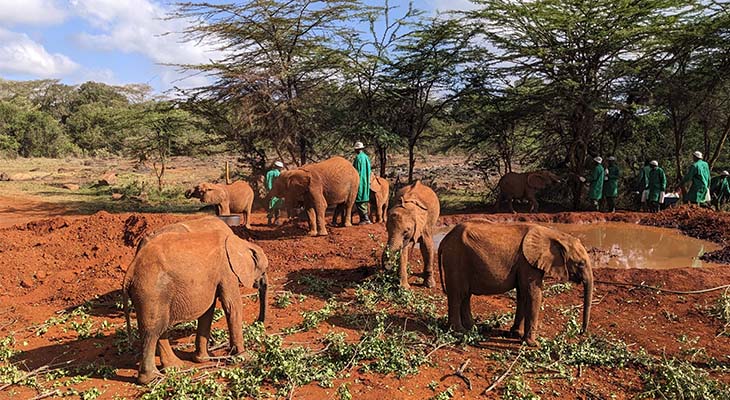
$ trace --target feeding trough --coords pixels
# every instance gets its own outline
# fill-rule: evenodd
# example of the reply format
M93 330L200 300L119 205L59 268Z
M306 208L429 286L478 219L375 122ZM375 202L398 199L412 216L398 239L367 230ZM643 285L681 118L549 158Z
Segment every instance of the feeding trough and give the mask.
M218 218L222 220L224 222L229 226L236 226L240 225L241 221L241 216L239 215L219 215Z

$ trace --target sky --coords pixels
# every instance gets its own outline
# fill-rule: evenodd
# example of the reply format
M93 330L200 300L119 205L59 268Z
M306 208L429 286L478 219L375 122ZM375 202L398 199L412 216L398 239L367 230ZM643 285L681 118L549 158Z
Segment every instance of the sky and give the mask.
M0 78L11 80L54 78L68 84L77 84L87 81L95 81L115 85L144 82L160 93L174 86L193 87L205 84L205 77L185 75L166 64L192 64L206 62L216 56L210 47L183 42L178 33L185 27L182 20L162 20L173 7L171 1L161 0L0 0ZM414 0L415 7L431 13L457 8L462 9L469 7L469 0ZM390 3L407 7L408 0L390 0ZM380 0L366 0L370 4L381 4Z

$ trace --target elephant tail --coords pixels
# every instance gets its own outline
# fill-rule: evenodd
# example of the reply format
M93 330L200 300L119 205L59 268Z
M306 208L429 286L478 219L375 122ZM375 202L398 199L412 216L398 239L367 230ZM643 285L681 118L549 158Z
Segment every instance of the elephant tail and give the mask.
M442 290L446 295L447 293L445 285L445 281L443 265L443 250L441 246L439 246L438 253L438 260L439 272Z
M122 295L123 311L125 316L128 347L131 351L133 338L132 333L130 313L129 299L128 290L129 283L125 277L122 288Z

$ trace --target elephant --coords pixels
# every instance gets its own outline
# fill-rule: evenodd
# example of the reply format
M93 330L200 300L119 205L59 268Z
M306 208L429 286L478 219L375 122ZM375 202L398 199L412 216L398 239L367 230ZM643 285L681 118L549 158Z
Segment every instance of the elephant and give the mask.
M453 330L460 332L473 328L474 322L471 313L471 295L499 294L517 288L517 304L514 323L510 330L513 337L519 337L530 346L536 346L535 336L538 328L542 299L543 278L547 276L583 284L583 311L582 332L586 331L589 324L593 291L593 277L591 260L580 240L571 235L536 224L499 224L474 220L459 224L446 235L439 246L438 255L442 287L448 298L448 323Z
M513 205L513 199L527 199L531 202L530 212L536 212L538 209L538 203L536 197L536 193L548 186L561 182L561 179L556 175L548 171L538 171L534 172L520 173L509 172L502 177L498 183L500 192L498 202L498 209L507 200L510 212L515 213Z
M206 216L201 218L167 225L144 235L137 245L137 252L153 238L163 233L170 232L189 232L219 230L223 232L231 232L230 227L223 221L216 217L210 216Z
M370 212L370 219L375 223L380 223L378 222L387 223L387 210L390 192L390 184L386 179L373 174L371 176Z
M434 191L419 181L415 182L400 189L396 194L393 207L389 210L386 225L388 236L388 241L383 254L382 261L383 267L390 270L391 264L388 259L392 252L400 251L400 257L398 261L400 284L403 288L409 289L407 266L410 250L419 242L424 264L424 282L427 287L434 287L433 266L435 253L434 248L433 235L440 211L439 199Z
M132 338L128 302L130 298L135 308L142 345L142 355L139 367L138 382L145 385L159 375L155 362L155 347L159 352L163 368L183 365L170 346L167 334L168 328L179 322L197 319L198 323L193 361L205 362L209 357L207 348L216 300L220 300L227 319L232 354L240 354L243 350L242 325L243 318L241 297L239 285L258 288L260 305L258 320L263 322L265 318L268 258L260 247L237 237L232 231L211 230L197 232L164 232L150 239L139 250L126 272L122 288L128 337Z
M235 213L245 214L245 228L250 229L251 210L254 198L254 194L253 190L249 184L243 181L236 181L229 185L204 182L200 183L196 186L185 193L185 198L199 198L201 202L216 205L216 215L228 215Z
M277 179L264 201L268 202L272 197L284 198L287 208L302 202L307 212L310 236L326 236L328 233L325 222L325 213L328 206L340 207L344 211L343 226L352 226L351 215L358 189L359 181L359 175L350 162L341 157L334 157L324 161L305 165L297 169L283 172ZM343 213L334 212L333 225L337 225L337 216Z

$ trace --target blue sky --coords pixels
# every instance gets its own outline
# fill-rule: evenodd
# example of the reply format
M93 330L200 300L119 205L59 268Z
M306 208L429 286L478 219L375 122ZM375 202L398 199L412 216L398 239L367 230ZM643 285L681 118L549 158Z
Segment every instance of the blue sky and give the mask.
M114 84L147 83L157 91L163 91L173 86L195 86L203 83L202 78L194 77L180 80L183 76L173 68L161 65L165 63L195 63L207 61L211 56L210 48L182 42L176 34L182 27L183 21L160 21L171 8L171 2L163 0L0 0L0 78L16 80L56 78L72 85L90 80ZM429 12L468 7L468 0L414 0L415 7ZM390 0L391 4L407 6L409 0ZM366 0L371 4L380 4L379 0Z

